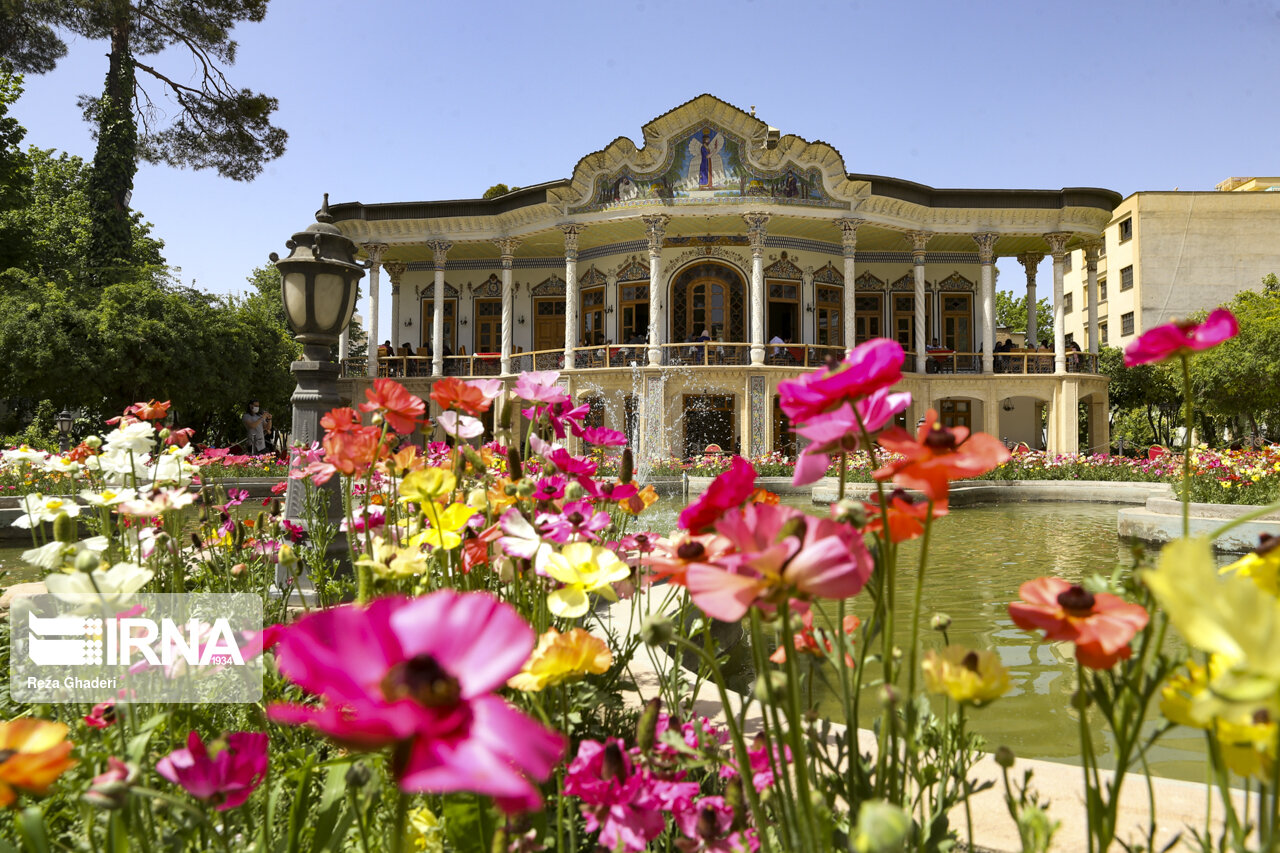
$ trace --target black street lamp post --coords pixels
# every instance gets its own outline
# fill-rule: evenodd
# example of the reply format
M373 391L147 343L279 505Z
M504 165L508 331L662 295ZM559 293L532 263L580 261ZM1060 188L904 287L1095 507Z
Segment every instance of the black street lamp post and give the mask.
M69 448L69 443L71 434L74 424L74 417L70 411L64 409L56 417L56 425L59 432L59 445L61 453L66 453Z

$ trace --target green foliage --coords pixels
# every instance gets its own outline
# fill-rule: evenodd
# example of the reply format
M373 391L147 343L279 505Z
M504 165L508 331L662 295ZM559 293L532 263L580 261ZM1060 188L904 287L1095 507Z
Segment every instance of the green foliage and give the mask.
M1005 291L997 290L995 294L996 320L997 325L1007 327L1013 331L1025 331L1027 326L1027 314L1025 294L1019 295ZM1052 331L1052 308L1047 299L1042 298L1037 301L1037 337L1042 344L1051 345Z
M1174 373L1179 367L1171 363L1148 364L1129 367L1124 366L1123 351L1113 347L1103 347L1099 355L1099 372L1110 377L1109 400L1113 411L1118 413L1137 413L1146 420L1147 432L1144 436L1113 431L1113 437L1122 436L1132 444L1158 443L1167 446L1172 444L1175 430L1181 425L1182 411L1181 376ZM1117 417L1117 422L1131 423L1132 418L1130 414L1123 418Z
M131 248L129 202L137 166L138 138L132 104L136 81L127 41L119 37L118 32L125 25L118 20L113 29L109 67L102 96L94 105L94 117L97 123L97 146L87 188L90 210L90 231L88 249L91 279L100 284L118 280L129 272Z
M487 189L481 197L486 200L495 198L520 190L519 186L508 187L505 183L498 183Z
M1216 347L1197 354L1191 361L1191 375L1195 396L1208 416L1241 422L1250 433L1262 432L1268 425L1273 435L1280 426L1280 335L1280 292L1264 278L1264 292L1242 291L1227 305L1239 322L1239 334Z

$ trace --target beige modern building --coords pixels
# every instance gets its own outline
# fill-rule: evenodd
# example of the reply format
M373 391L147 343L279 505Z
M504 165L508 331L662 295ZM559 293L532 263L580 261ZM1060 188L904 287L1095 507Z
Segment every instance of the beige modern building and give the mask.
M376 375L396 375L424 397L435 375L512 377L524 369L556 369L574 399L590 405L594 422L625 431L644 457L686 456L712 445L750 455L789 448L791 438L777 405L777 383L815 369L871 336L895 337L909 353L904 384L916 399L907 423L935 407L945 420L1060 453L1080 448L1079 403L1088 403L1088 446L1107 446L1107 380L1093 372L1091 358L1066 354L1064 313L1057 313L1055 349L1029 356L994 354L994 263L998 256L1017 256L1028 267L1028 293L1034 297L1036 265L1052 255L1059 289L1068 252L1100 237L1120 196L1105 189L936 189L904 180L854 173L833 146L780 132L748 112L704 94L644 124L640 143L600 130L601 149L579 158L569 178L530 186L493 199L335 204L330 209L335 225L363 246L369 265L369 339L410 346L415 354L346 364L346 390L356 398ZM391 330L377 329L379 299L391 299ZM381 294L383 270L392 287Z
M1091 316L1088 283L1091 263L1097 267L1096 335L1101 345L1123 347L1147 329L1225 303L1243 289L1260 289L1263 276L1280 272L1280 177L1229 178L1211 192L1137 192L1124 199L1115 210L1101 241L1070 252L1064 282L1065 329L1069 339L1089 350Z

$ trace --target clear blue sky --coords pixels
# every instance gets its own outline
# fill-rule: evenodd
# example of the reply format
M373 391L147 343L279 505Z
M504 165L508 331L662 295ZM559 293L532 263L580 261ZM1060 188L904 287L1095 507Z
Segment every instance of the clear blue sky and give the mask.
M308 222L326 190L334 201L376 202L477 197L493 183L524 185L568 177L577 159L622 135L639 141L642 123L705 91L747 109L784 132L826 141L841 151L850 171L892 176L941 187L1106 187L1123 193L1160 189L1209 190L1226 176L1280 173L1280 3L1275 0L1196 2L762 2L476 2L272 0L265 22L238 28L238 63L227 71L232 82L279 98L278 123L290 133L287 152L252 183L235 183L213 174L142 165L131 203L149 219L183 281L217 293L242 291L246 275ZM106 45L78 40L54 74L30 78L14 113L28 129L27 142L92 157L93 143L75 105L76 94L102 90ZM160 59L171 75L185 75L192 64L185 54ZM1020 286L1021 268L1007 258L1001 287Z

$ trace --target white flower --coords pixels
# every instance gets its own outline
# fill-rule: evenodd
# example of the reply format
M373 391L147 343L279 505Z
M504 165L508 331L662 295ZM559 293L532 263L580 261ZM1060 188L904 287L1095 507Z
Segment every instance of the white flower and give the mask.
M138 497L118 504L117 509L121 514L148 518L158 516L165 512L181 509L194 501L194 494L184 489L169 489L156 491L148 498Z
M40 463L46 458L46 454L42 451L31 448L25 444L18 447L3 451L4 461L12 463Z
M156 438L154 428L149 422L139 421L133 423L122 425L105 437L105 451L113 451L127 453L131 452L136 455L148 456L155 445Z
M97 458L99 468L107 479L113 482L125 483L134 480L141 482L148 480L151 474L151 470L147 465L148 458L145 454L141 456L125 451L114 450L104 453Z
M108 487L97 492L90 490L85 490L80 493L80 498L88 505L98 507L108 507L117 505L122 502L136 498L136 491L131 488L116 488Z
M445 433L456 438L469 439L483 434L484 428L480 420L471 416L461 415L454 411L450 410L442 413L436 418L437 424L443 429Z
M110 541L104 536L96 536L71 545L54 540L38 548L27 550L22 555L22 559L31 565L48 570L59 569L66 565L73 563L80 553L87 551L100 555L107 550Z
M51 456L44 461L44 466L45 470L51 473L68 473L73 474L81 470L83 466L78 462L72 461L59 456Z
M72 496L49 496L44 498L42 507L43 521L54 521L62 512L71 517L77 517L80 512L80 507Z
M99 569L91 573L76 572L71 574L63 573L54 573L45 578L45 584L51 594L74 603L79 595L100 595L101 599L109 603L122 603L123 598L131 595L143 587L154 576L152 571L130 562L120 562L105 572Z
M149 470L155 486L169 485L178 486L188 486L197 470L181 456L172 454L164 454L156 458L153 467Z
M43 495L37 492L33 492L19 498L19 507L24 513L12 522L12 526L24 529L28 529L42 520L42 513L44 500Z

